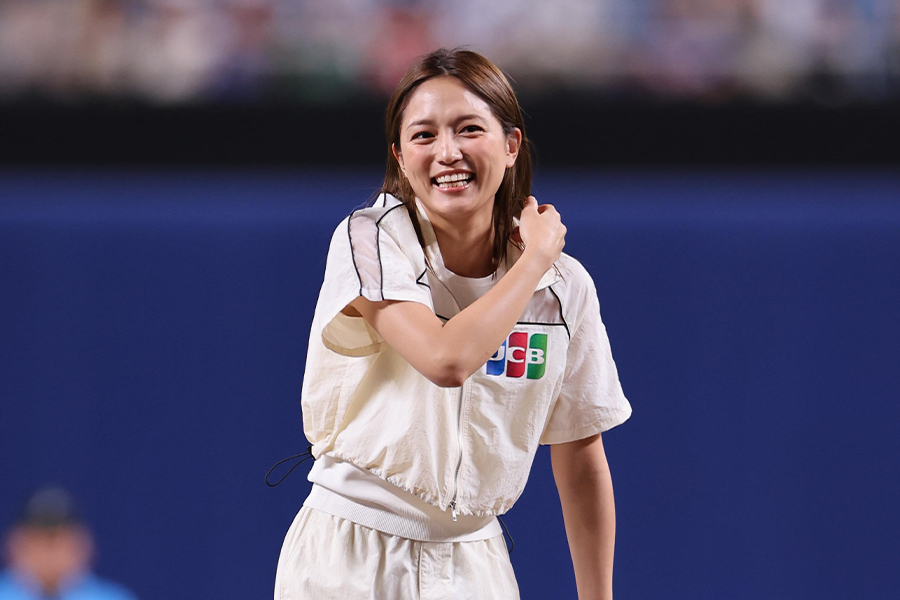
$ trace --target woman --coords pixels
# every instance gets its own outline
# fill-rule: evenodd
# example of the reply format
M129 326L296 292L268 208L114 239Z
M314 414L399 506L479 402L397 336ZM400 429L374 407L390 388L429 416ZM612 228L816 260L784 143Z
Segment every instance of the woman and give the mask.
M342 222L333 236L311 334L302 399L304 430L317 460L308 477L315 485L287 535L278 565L275 599L382 598L519 598L518 590L497 518L521 495L538 443L552 444L552 462L562 504L580 598L611 598L615 516L611 482L600 433L626 420L631 411L619 384L591 279L578 262L562 253L565 229L552 205L539 206L530 194L531 164L520 107L504 75L484 57L466 50L439 50L417 61L400 82L387 110L388 163L383 192L372 206L355 212Z

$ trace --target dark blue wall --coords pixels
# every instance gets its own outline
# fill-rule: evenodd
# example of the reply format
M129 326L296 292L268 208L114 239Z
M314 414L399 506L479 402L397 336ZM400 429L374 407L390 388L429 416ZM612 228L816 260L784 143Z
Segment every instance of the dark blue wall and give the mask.
M772 598L895 598L900 586L898 444L900 381L900 176L872 172L590 173L543 172L535 185L539 200L557 204L569 229L567 249L593 273L622 382L635 410L631 421L604 436L616 486L618 511L616 588L619 598L715 599ZM303 449L299 394L309 327L331 231L340 218L368 197L378 182L378 172L270 173L39 172L0 174L0 527L6 528L27 491L46 482L60 482L74 491L99 538L99 572L131 586L143 600L270 598L280 542L310 486L297 472L275 491L264 486L263 474L277 459ZM541 449L527 491L506 520L517 543L512 557L525 599L574 598L574 583L546 449Z

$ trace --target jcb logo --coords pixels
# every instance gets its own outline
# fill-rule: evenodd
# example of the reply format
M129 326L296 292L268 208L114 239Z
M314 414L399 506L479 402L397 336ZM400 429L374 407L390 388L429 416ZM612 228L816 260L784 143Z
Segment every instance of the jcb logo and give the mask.
M539 379L544 376L547 347L547 334L537 333L533 334L529 337L526 332L513 332L486 364L487 375L500 376L505 373L507 377L519 378L527 373L527 379Z

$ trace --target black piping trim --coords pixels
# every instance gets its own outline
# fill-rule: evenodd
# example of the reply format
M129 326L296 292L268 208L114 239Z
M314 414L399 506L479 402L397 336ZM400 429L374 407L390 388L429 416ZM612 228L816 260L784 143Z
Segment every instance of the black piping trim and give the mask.
M378 225L380 219L376 223L376 250L378 259L379 267L379 289L381 300L384 300L383 281L383 266L381 257L380 246L380 235L381 229Z
M375 224L376 226L376 248L379 265L379 272L380 292L381 300L385 299L383 287L383 282L384 278L383 273L383 266L380 249L380 234L381 230L380 223L390 212L404 205L401 203L385 211L377 220ZM386 204L386 196L384 200Z
M376 222L377 223L375 224L380 226L380 222L391 212L396 209L405 206L401 203L391 207L392 208L386 210L383 215L380 216Z
M350 231L350 223L354 215L360 209L352 211L347 220L348 225L347 226L348 243L351 251L351 259L360 284L359 291L360 297L363 294L361 276L358 269L357 264L355 260L355 254L353 249L352 238Z
M518 321L515 325L525 325L546 326L565 327L568 335L568 326L564 323L554 323L532 322ZM435 316L445 321L449 321L450 318L443 316L439 314L435 313Z
M516 323L516 325L546 326L565 327L568 335L569 331L567 325L563 323L549 323L527 322L520 322L522 321ZM435 315L443 321L446 322L450 320L450 318L437 314Z
M431 288L429 284L423 281L422 280L422 279L425 275L427 272L427 268L417 277L416 282L417 284L422 285L426 287L430 290Z
M563 312L563 308L562 303L559 297L553 289L552 285L547 287L547 288L554 296L557 300L560 310L560 317L566 329L567 335L571 341L571 333L565 319Z
M564 323L554 323L534 322L518 321L516 325L530 325L545 326L549 326L566 327L568 333L567 325Z
M376 222L376 247L379 265L380 285L380 291L381 299L384 300L383 285L383 270L380 251L380 223L389 212L404 205L401 203L387 210L380 216ZM363 295L361 276L355 258L355 253L353 248L352 239L350 232L350 223L356 213L364 209L357 209L350 214L347 220L347 228L348 242L350 246L352 262L360 284L359 295Z

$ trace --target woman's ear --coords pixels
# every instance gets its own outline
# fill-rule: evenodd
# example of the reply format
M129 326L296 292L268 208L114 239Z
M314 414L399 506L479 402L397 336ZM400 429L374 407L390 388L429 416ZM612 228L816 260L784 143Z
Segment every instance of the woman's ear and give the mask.
M405 174L405 169L402 154L397 148L396 144L392 143L391 148L392 152L400 167L401 171Z
M507 137L507 156L506 165L508 169L514 165L518 155L522 140L522 134L520 128L514 128L512 132Z

